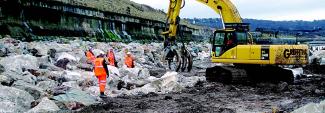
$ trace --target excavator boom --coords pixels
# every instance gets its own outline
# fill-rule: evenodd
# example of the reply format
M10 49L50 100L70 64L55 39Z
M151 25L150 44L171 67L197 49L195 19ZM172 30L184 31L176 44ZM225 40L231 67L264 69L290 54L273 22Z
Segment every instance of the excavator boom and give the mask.
M220 15L224 26L224 23L242 23L242 20L240 15L238 11L234 5L228 0L195 0L209 7L215 11L216 13ZM185 0L170 0L170 2L167 14L167 21L169 25L168 30L162 34L168 34L168 37L166 38L176 38L177 32L178 27L180 19L179 16L181 9L183 6L185 2Z

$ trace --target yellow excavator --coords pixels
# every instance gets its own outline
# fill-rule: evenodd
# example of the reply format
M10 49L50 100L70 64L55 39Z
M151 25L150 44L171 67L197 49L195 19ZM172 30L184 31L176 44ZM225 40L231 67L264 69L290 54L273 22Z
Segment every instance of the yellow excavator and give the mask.
M223 25L223 29L216 30L213 37L210 38L211 46L211 59L212 63L224 63L224 66L217 66L206 69L206 77L208 81L218 81L226 83L234 83L251 81L253 82L262 80L271 82L276 81L283 81L292 83L294 78L292 71L281 68L281 66L288 65L304 65L308 63L308 45L262 45L254 43L252 36L249 32L249 23L243 23L241 17L234 4L229 0L195 0L213 9L216 13L220 15ZM182 38L179 28L180 19L179 15L181 10L185 5L185 0L170 0L169 8L167 14L167 19L166 23L169 27L161 34L165 35L164 48L164 58L167 62L170 69L174 69L176 71L188 69L188 71L191 71L193 62L191 54L186 48L184 43L180 46L176 42L176 38Z

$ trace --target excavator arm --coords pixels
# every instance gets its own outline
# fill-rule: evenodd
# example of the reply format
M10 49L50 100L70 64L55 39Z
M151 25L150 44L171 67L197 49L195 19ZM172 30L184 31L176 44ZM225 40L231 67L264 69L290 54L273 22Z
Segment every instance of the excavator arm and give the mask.
M171 69L177 71L181 68L183 72L187 67L188 71L190 71L192 67L192 58L191 54L186 48L184 43L183 43L181 48L178 49L176 42L177 35L180 30L179 29L180 19L179 15L181 10L185 5L185 0L170 0L169 8L168 8L166 25L168 26L165 32L161 33L165 36L164 49L164 51L163 60L167 60L168 66ZM232 24L233 23L242 23L242 20L235 6L228 0L195 0L209 7L215 11L215 12L221 16L222 24L224 29L226 29L226 23ZM172 63L173 63L174 66L170 66L173 64Z
M236 8L229 0L195 0L209 7L215 11L216 13L220 15L224 26L224 23L242 23L242 21L241 17ZM167 22L169 25L168 30L165 32L162 33L169 36L165 38L169 38L173 39L176 38L177 33L178 29L179 22L180 20L179 16L181 9L185 4L185 0L170 0L170 2L167 14Z

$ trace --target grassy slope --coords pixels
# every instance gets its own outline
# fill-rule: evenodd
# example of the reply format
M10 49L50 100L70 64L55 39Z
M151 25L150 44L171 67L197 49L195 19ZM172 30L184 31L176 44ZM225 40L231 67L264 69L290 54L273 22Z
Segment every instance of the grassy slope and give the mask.
M54 0L56 1L60 1L65 3L83 6L99 9L98 10L113 12L123 14L127 14L127 9L130 8L130 15L132 16L139 17L147 19L154 20L158 21L165 22L166 18L166 13L162 11L158 10L155 9L149 6L143 4L139 4L131 1L129 0ZM191 24L186 21L182 20L181 23L182 25L186 25L189 27L199 29L202 27L195 25L193 25Z

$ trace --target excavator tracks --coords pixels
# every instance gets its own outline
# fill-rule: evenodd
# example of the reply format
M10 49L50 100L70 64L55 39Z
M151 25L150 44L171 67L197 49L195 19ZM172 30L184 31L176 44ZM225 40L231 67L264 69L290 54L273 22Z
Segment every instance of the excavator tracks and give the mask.
M215 82L230 83L241 83L246 82L248 78L245 70L241 69L238 69L234 67L228 66L216 66L212 68L207 68L206 73L206 79L211 82Z
M241 65L239 66L216 66L211 68L207 68L206 71L206 77L207 81L212 82L220 82L228 84L240 84L251 83L266 82L270 82L274 83L282 81L285 82L289 83L293 83L294 79L294 77L292 71L275 66L268 66L248 65Z

